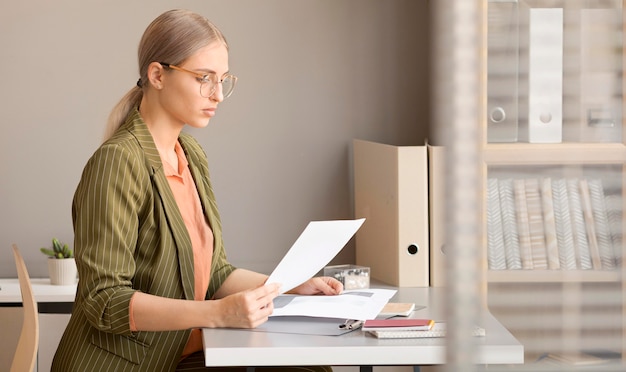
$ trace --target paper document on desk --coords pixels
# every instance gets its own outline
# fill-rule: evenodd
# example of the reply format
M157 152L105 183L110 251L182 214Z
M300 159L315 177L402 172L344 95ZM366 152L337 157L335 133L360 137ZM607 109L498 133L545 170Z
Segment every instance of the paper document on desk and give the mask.
M396 292L396 290L384 289L371 289L348 290L339 295L313 295L309 296L299 295L280 295L274 299L274 311L271 317L280 316L301 316L335 318L361 320L373 319L377 316L388 301Z
M347 243L361 226L365 218L354 220L311 221L268 278L266 283L282 283L281 293L288 291L310 279L327 265Z

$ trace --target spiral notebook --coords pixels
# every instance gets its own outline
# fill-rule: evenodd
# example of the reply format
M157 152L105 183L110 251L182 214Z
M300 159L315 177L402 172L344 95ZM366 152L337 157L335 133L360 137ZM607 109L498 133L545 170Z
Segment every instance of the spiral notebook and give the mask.
M422 331L417 330L401 331L396 330L374 331L368 331L373 335L378 338L438 338L446 336L446 323L436 323L430 330ZM484 328L477 326L475 326L472 331L472 336L485 336L486 333Z

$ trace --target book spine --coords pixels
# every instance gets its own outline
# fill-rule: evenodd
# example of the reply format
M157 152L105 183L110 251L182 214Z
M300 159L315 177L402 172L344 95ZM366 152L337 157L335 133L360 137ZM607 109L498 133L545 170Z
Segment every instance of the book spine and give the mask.
M498 180L495 178L488 179L487 221L488 253L488 266L490 270L502 270L506 269L506 261L504 251L504 242L503 237L502 222L498 184Z
M589 248L593 270L602 270L602 265L595 225L595 220L591 203L591 199L588 182L586 179L580 179L580 188L581 202L585 224L589 244Z
M525 180L526 193L526 197L528 212L532 258L534 269L548 269L548 264L545 240L545 236L539 187L539 183L537 179L531 178Z
M507 269L517 270L522 269L522 265L520 253L519 237L517 232L517 228L515 214L515 202L513 190L513 180L509 178L510 179L499 180L498 186L499 186L500 203L502 220L502 225L506 263Z
M595 223L596 234L601 263L604 270L611 270L615 269L615 260L609 227L609 223L603 187L601 179L590 179L588 182L591 205Z
M548 257L548 265L549 269L556 270L560 270L560 262L555 220L554 205L552 195L552 182L550 178L543 178L540 187L545 236L547 259Z
M585 225L585 221L583 215L578 180L574 179L567 179L567 188L569 196L569 203L571 215L572 225L577 263L579 268L585 270L592 269L592 265Z
M617 268L622 266L622 256L621 252L622 242L622 199L620 195L607 194L605 197L605 204L607 207L608 222L615 258Z
M567 189L567 184L565 179L555 179L552 183L552 188L553 204L555 219L556 233L560 265L561 269L569 270L573 270L577 269L575 248L573 236L572 224L569 206L569 200Z
M520 255L523 269L533 269L533 266L530 237L530 232L526 199L525 184L523 179L516 179L513 181L516 212L520 250Z

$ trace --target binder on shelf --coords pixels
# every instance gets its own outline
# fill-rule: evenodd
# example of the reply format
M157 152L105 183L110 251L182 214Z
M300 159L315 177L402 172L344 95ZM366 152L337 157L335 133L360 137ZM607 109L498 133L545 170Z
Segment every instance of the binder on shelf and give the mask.
M518 138L518 36L519 29L517 20L518 16L517 11L518 7L515 2L501 3L488 2L488 63L487 70L488 74L487 85L487 136L488 142L516 142Z
M622 134L622 80L619 76L622 72L622 12L621 8L602 8L580 9L580 34L577 39L580 43L579 52L577 56L580 60L580 75L579 96L580 101L575 101L579 121L569 129L564 132L564 140L575 142L621 142Z
M353 149L355 216L365 217L366 221L356 235L356 264L369 267L371 277L392 285L403 287L409 286L424 287L429 286L429 235L428 212L428 170L426 146L396 146L361 140L353 140Z
M445 269L446 265L445 244L445 211L446 207L445 203L446 199L445 194L446 187L445 174L445 150L443 146L428 145L428 156L429 202L430 262L430 285L438 287L445 286Z
M520 121L520 128L519 135L520 141L535 143L558 143L562 141L563 103L563 8L529 8L525 6L520 10L520 76L527 75L527 79L520 80L520 113L528 114L526 118Z

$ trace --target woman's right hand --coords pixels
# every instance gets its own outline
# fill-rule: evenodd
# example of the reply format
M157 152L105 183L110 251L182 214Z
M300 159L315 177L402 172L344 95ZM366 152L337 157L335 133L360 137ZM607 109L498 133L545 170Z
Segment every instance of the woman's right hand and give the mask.
M266 322L273 311L273 299L279 294L280 284L272 283L274 284L263 285L256 288L232 294L218 300L207 301L216 306L215 311L210 312L212 327L241 328L254 328Z

